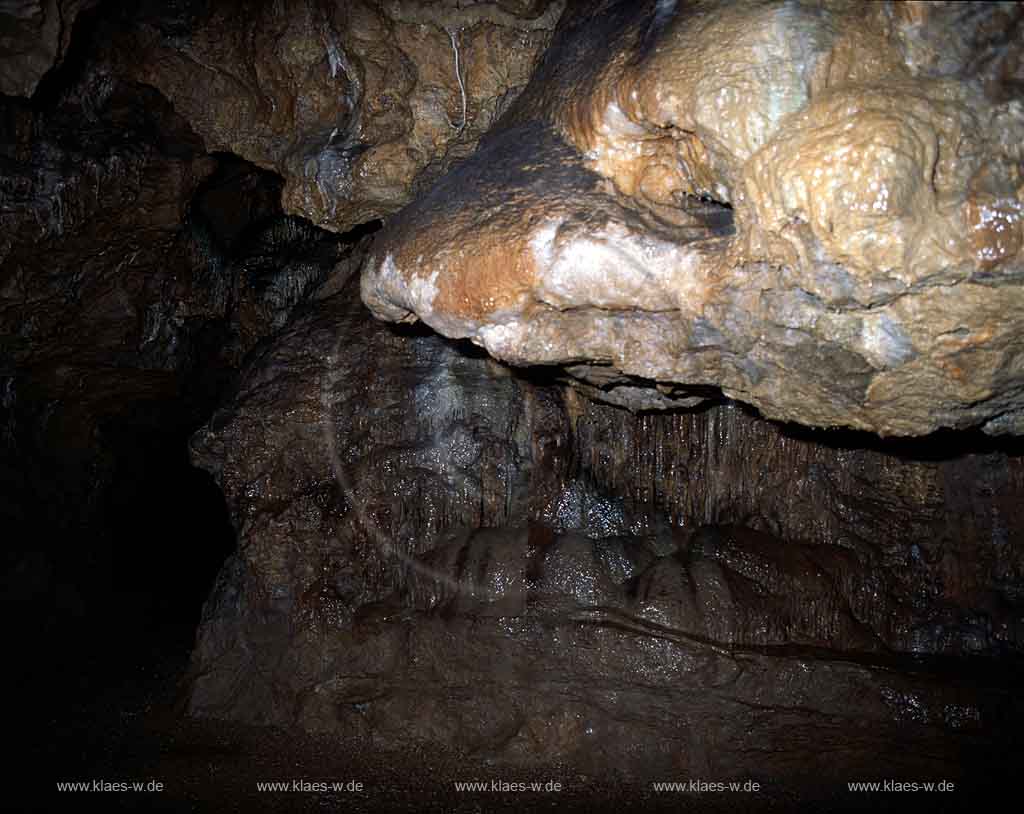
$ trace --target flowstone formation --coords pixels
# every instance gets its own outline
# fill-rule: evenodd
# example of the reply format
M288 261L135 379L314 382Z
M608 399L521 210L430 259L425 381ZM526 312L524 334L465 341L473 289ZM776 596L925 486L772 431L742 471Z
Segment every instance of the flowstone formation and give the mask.
M1022 245L1024 110L1021 98L1021 7L1013 4L794 2L632 2L570 3L529 86L470 156L389 222L363 274L363 299L377 317L394 321L421 320L448 337L469 338L497 358L519 365L558 365L593 395L635 409L692 406L717 393L751 404L766 416L813 426L844 426L889 435L918 436L943 428L979 427L991 434L1024 432L1024 261Z
M771 781L780 801L813 784L828 797L852 778L907 777L954 781L1019 771L1024 641L1024 445L1009 435L1021 427L1021 8L1008 4L393 0L196 3L13 0L0 6L0 209L0 515L7 536L0 599L23 623L14 641L40 698L78 704L67 677L81 672L79 654L119 650L208 587L193 575L227 559L205 604L186 683L191 714L339 734L336 752L374 743L394 751L396 772L429 748L556 774ZM208 779L206 753L179 742L182 758ZM848 428L827 430L767 420L762 414ZM31 654L62 652L60 669Z
M779 784L837 784L858 773L961 778L982 762L997 771L1022 715L1014 666L1024 644L1024 470L1019 445L960 428L922 439L881 440L876 433L918 435L946 426L1014 430L1019 387L1019 103L1013 100L1016 40L991 33L1016 26L1016 10L989 6L974 14L918 4L570 2L529 85L468 158L441 176L372 238L359 283L365 311L345 273L248 360L235 394L192 441L193 461L214 474L225 494L239 539L206 606L189 677L191 713L357 735L396 749L446 745L499 761L700 777L769 777ZM776 416L875 431L823 431L768 421L722 393ZM462 338L527 371L501 364Z
M240 540L205 608L190 678L192 714L363 736L390 748L451 747L504 762L542 766L564 764L643 775L662 772L746 777L758 773L778 783L835 783L854 770L959 777L977 760L995 761L1021 716L1013 671L1000 666L1024 645L1020 584L1024 570L1024 472L1019 451L1001 449L980 433L893 446L859 433L818 433L775 425L738 406L642 415L592 401L548 378L524 377L469 348L420 329L387 327L359 307L354 284L315 304L250 363L233 398L192 441L193 459L221 483Z

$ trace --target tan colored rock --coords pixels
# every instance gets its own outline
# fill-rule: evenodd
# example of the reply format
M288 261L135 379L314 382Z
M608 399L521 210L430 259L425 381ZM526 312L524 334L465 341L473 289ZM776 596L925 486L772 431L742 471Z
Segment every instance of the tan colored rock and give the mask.
M715 389L756 406L767 416L819 426L842 425L894 435L922 435L941 427L983 426L988 432L1024 432L1024 259L1021 255L1024 202L1024 111L1017 93L1021 46L1011 34L999 38L992 31L1021 22L1021 11L985 7L968 17L957 4L720 2L636 4L611 1L571 5L532 84L476 154L390 223L364 272L363 299L383 319L422 319L447 336L467 337L513 364L561 364L600 397L638 409L696 403Z
M337 232L389 214L410 201L417 176L436 177L452 158L467 154L512 98L525 86L561 9L562 3L426 3L410 0L321 4L310 1L284 4L260 4L257 11L243 3L218 4L184 36L166 36L158 26L143 27L137 35L136 54L122 70L162 91L200 134L210 151L229 151L285 177L284 209Z

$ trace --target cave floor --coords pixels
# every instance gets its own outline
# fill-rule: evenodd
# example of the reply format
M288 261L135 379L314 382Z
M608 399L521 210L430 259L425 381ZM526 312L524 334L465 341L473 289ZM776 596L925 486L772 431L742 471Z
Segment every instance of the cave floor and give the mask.
M185 630L155 640L150 652L132 653L113 664L96 650L91 661L79 654L58 667L53 675L86 701L54 706L42 728L37 714L25 737L26 770L11 775L19 779L10 811L207 811L230 812L289 811L399 812L608 811L685 812L814 810L819 811L957 811L977 808L989 796L1013 790L1006 777L1014 762L1008 754L1001 765L962 765L954 794L851 793L834 789L762 788L755 792L659 792L651 785L655 780L678 781L690 778L623 778L605 773L598 776L567 766L528 770L493 764L479 757L460 755L436 748L398 752L336 735L316 735L209 719L193 719L184 715L181 690L189 653ZM161 791L57 791L56 782L163 783ZM501 783L560 783L560 790L511 790L492 787ZM342 790L296 789L295 782L342 784ZM457 791L455 782L484 782L487 791ZM287 783L290 790L259 790L258 783ZM43 694L50 688L39 684L33 692ZM359 790L343 788L354 782L362 785Z

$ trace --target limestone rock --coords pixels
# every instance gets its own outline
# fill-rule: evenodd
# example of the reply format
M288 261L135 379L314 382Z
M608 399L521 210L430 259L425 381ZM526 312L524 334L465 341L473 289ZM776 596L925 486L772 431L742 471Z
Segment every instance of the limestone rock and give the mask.
M183 462L185 439L210 413L234 369L258 340L279 329L301 303L345 273L354 246L337 235L281 215L279 178L236 158L207 156L200 139L155 89L118 80L92 64L47 106L15 98L0 99L0 349L0 517L7 531L6 557L26 574L9 582L44 609L40 617L67 636L60 623L115 606L123 615L127 582L113 577L161 548L158 528L146 548L133 545L140 531L127 520L143 501L169 501L145 474L168 471L159 455ZM177 540L167 548L166 575L197 568L196 559L177 556ZM118 547L126 528L134 536L130 554ZM54 604L46 583L63 598ZM143 526L160 522L145 515Z
M846 426L889 435L924 435L942 427L982 426L988 433L1024 432L1024 258L1022 248L1024 108L1020 97L1020 8L992 3L967 16L959 4L804 2L606 3L570 5L530 85L475 153L389 222L363 274L363 298L378 317L402 321L420 319L449 337L468 337L499 358L518 365L561 365L596 396L639 410L693 404L719 391L776 418L817 426Z
M0 62L0 93L12 96L32 96L42 78L50 69L60 64L67 52L74 23L79 14L95 6L98 0L6 0L0 3L0 53L4 54Z
M526 83L561 9L561 3L426 3L413 0L319 4L311 1L283 4L217 3L207 12L186 20L158 16L136 27L130 45L120 44L110 58L125 75L160 89L202 137L209 151L229 151L285 177L285 210L340 233L394 211L410 200L417 175L436 176L453 157L465 155Z
M949 772L977 740L990 744L1014 731L1018 705L1006 680L948 680L942 661L957 655L968 673L1024 643L1024 621L1017 576L1024 567L1024 469L1020 455L979 434L895 442L856 433L817 432L773 424L738 406L635 415L542 379L530 379L433 333L376 322L358 305L352 286L312 306L250 362L232 398L192 440L193 461L214 473L225 494L239 540L204 610L189 682L192 714L364 735L387 747L460 746L500 760L544 766L561 761L635 773L697 769L707 760L723 774L762 771L781 781L798 765L827 773L857 765L910 767L924 753Z

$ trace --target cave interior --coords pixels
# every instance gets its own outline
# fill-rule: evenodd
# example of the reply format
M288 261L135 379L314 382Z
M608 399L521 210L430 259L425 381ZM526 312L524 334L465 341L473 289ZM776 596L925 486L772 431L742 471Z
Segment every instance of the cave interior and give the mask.
M908 796L851 792L849 781L948 784L948 795L913 797L930 810L960 810L1012 787L1024 756L1024 252L1024 5L885 3L803 2L567 0L154 3L147 0L28 0L0 5L0 519L15 721L26 779L12 810L68 810L54 782L159 782L159 792L105 791L110 810L600 810L906 809ZM846 157L860 149L894 210L862 215ZM813 191L822 166L840 176L834 198ZM299 783L290 796L259 784ZM666 795L653 782L690 784Z

